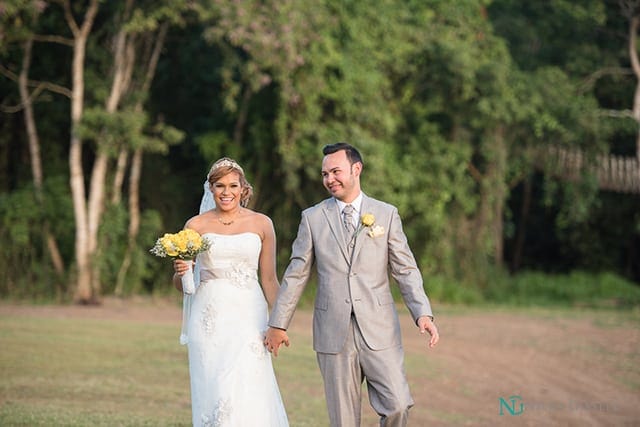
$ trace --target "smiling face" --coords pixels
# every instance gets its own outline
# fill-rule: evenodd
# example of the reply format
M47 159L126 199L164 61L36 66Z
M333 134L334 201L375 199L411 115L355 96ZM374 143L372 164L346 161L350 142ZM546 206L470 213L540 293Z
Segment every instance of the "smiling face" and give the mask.
M240 206L243 188L241 183L240 176L238 172L233 171L223 176L211 184L211 190L217 207L223 211L230 211L238 209Z
M360 193L360 181L359 179L362 168L362 163L358 162L350 163L344 150L341 150L325 156L322 163L322 170L323 184L332 196L346 203L352 202Z

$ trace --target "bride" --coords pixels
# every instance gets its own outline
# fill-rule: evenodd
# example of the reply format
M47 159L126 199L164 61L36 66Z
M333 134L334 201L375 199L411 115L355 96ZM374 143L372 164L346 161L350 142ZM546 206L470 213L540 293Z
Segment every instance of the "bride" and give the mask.
M184 296L183 329L180 342L187 344L191 385L192 419L194 426L288 426L288 421L273 369L270 354L263 345L264 333L267 327L268 306L274 304L279 285L276 272L276 239L273 224L269 217L245 208L252 194L252 186L247 182L242 168L233 159L223 158L213 164L205 182L205 192L199 214L186 222L185 227L196 231L211 243L208 251L199 254L195 264L196 290L194 294ZM177 259L174 263L173 286L182 291L181 277L191 266Z

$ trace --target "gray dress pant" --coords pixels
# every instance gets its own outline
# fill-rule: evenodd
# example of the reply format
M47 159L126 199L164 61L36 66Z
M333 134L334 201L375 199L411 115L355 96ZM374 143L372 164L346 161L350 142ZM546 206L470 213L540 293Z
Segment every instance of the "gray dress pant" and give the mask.
M380 417L380 426L391 427L407 426L408 413L414 402L410 393L404 370L404 353L401 345L386 349L375 351L369 348L363 338L355 319L352 314L350 328L343 350L339 354L317 353L317 358L324 382L325 394L331 427L359 427L361 422L361 397L362 383L366 378L370 404Z

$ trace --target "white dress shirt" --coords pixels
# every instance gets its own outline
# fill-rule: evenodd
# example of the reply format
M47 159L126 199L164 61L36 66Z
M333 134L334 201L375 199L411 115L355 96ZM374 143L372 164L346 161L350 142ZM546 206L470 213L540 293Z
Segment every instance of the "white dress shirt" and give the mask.
M337 199L335 199L338 205L339 210L344 219L344 214L343 212L345 207L349 204L354 208L353 220L354 222L354 229L357 229L361 215L361 206L363 197L363 193L361 191L358 196L350 203L346 203Z

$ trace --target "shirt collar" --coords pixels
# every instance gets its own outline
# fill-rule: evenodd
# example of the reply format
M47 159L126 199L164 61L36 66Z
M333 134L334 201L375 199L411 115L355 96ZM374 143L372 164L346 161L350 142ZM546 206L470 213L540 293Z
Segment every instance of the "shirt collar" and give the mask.
M356 198L350 203L349 204L354 208L357 215L356 217L359 217L360 212L363 198L363 194L361 191ZM339 211L341 213L343 212L344 208L344 207L348 204L344 202L337 199L335 199L338 205Z

